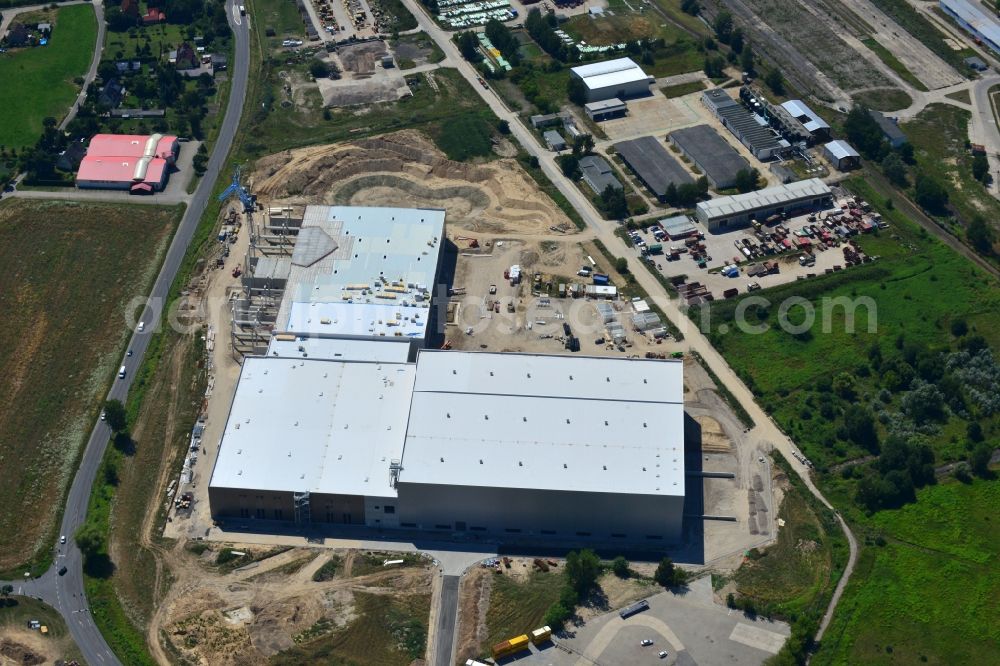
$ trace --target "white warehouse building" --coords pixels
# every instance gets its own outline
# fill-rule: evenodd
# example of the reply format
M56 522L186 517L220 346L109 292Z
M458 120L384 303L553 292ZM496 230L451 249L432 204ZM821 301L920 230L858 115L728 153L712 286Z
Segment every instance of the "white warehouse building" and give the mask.
M485 534L508 539L524 538L672 543L680 540L685 488L682 365L679 361L421 350L415 364L262 357L246 358L208 491L213 515L223 519L292 521L301 526L320 523Z
M680 541L685 491L682 363L677 361L432 350L425 349L432 306L430 287L438 277L444 211L309 206L287 267L267 266L258 281L281 276L283 291L274 333L264 356L246 356L219 447L208 490L212 516L222 521L280 521L304 528L313 525L346 525L484 535L503 540L621 540L656 545Z
M586 103L612 99L624 99L648 94L650 85L656 80L649 76L629 57L577 66L571 69L571 75L582 81L586 89Z

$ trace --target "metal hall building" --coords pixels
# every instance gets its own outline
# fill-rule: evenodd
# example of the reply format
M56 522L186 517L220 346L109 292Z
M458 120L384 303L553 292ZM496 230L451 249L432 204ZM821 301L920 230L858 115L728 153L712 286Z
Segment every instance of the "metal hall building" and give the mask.
M593 102L617 98L619 100L648 94L650 85L655 80L650 77L630 58L620 58L614 60L592 63L571 68L571 75L581 80L586 90L586 102Z

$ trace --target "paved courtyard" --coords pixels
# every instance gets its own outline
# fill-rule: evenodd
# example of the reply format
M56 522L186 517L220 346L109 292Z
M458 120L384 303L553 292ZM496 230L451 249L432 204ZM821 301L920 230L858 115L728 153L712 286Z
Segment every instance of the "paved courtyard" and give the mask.
M675 665L760 664L779 651L790 632L787 624L759 619L751 619L738 611L733 611L713 602L710 579L706 577L694 582L683 596L665 592L648 598L650 608L625 620L620 619L616 609L555 637L554 642L502 661L502 664L515 663L519 666L615 666L647 664ZM643 646L639 643L645 639L653 640L653 645ZM658 657L662 650L668 651L666 657Z

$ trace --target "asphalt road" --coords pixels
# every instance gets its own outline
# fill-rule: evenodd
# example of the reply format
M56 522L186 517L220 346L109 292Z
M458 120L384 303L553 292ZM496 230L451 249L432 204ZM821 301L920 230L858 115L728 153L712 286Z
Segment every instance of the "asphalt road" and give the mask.
M10 581L17 593L38 597L58 610L66 622L70 632L88 664L95 666L117 665L121 663L112 652L90 615L83 588L82 555L73 540L73 534L83 524L93 484L111 434L104 421L98 421L93 430L67 497L60 533L68 538L65 545L56 545L57 556L52 567L35 581ZM122 362L126 369L126 378L115 380L107 398L124 401L136 371L140 366L151 337L161 319L163 305L227 158L240 120L246 95L249 65L249 34L245 20L241 22L230 1L227 5L227 11L235 39L235 59L230 71L231 86L226 113L204 175L181 221L153 287L149 304L141 318L145 325L142 332L134 332L129 344L132 355L124 358ZM58 568L67 567L66 575L58 576Z
M437 618L437 625L435 633L435 649L434 666L452 666L453 662L452 656L454 647L454 639L457 619L459 582L461 577L457 575L447 575L443 577Z

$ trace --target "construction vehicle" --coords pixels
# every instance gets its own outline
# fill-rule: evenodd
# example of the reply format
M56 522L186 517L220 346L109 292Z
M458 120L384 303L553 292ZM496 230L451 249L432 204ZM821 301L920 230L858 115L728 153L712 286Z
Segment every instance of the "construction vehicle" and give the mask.
M493 658L497 659L529 649L530 640L527 634L522 635L506 640L494 645L491 650Z

